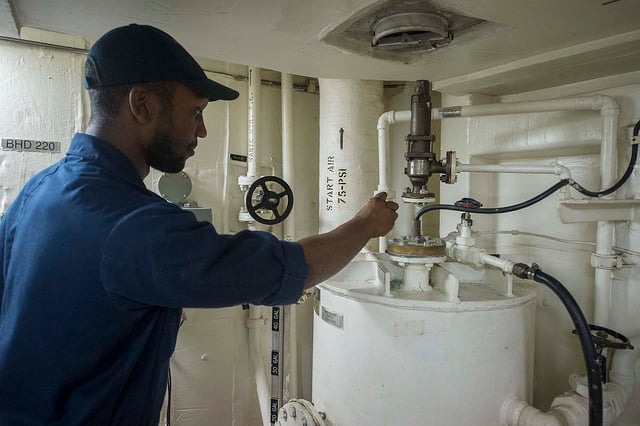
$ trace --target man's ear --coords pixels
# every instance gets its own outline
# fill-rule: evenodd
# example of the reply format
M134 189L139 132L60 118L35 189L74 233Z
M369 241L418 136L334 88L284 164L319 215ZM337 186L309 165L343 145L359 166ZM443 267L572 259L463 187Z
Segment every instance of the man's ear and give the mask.
M136 121L141 124L146 124L153 120L156 104L155 100L149 91L140 85L133 85L129 92L128 101L129 110Z

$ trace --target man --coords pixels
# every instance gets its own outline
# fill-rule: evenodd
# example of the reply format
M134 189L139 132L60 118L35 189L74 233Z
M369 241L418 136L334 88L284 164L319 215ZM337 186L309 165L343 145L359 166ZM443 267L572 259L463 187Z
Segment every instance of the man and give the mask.
M344 267L370 238L387 234L397 217L397 204L385 201L386 193L370 199L352 219L331 232L306 238L296 243L279 241L268 233L244 231L234 235L220 235L212 227L146 189L142 181L152 167L167 172L178 172L194 152L198 139L207 136L202 112L209 101L235 99L239 93L208 79L196 61L169 35L152 27L133 24L110 31L95 43L88 55L84 82L91 99L92 115L85 134L76 134L64 159L31 178L0 223L0 424L5 425L157 425L165 390L168 361L174 349L182 307L227 307L244 303L274 305L294 303L305 289L323 281Z

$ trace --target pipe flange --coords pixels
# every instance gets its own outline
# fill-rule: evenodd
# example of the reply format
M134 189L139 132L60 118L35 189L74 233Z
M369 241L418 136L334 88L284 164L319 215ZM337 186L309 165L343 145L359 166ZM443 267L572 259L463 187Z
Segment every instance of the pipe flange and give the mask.
M392 238L388 240L386 252L390 255L391 260L399 263L422 264L430 264L441 263L447 259L446 249L446 245L445 241L439 238L434 238L426 236L403 236L398 238Z

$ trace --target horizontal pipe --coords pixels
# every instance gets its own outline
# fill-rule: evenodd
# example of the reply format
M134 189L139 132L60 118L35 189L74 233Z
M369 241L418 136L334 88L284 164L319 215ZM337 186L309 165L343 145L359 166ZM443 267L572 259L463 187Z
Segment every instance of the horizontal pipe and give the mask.
M553 100L525 102L515 102L495 104L457 106L432 109L432 119L487 116L511 114L533 113L563 111L581 111L585 110L600 111L603 116L608 116L617 115L618 111L618 106L612 98L602 95L595 95L593 96L557 99Z
M455 166L457 172L484 173L509 173L532 174L550 174L557 175L563 179L571 179L571 171L566 167L558 164L552 165L498 165L476 164L459 164Z

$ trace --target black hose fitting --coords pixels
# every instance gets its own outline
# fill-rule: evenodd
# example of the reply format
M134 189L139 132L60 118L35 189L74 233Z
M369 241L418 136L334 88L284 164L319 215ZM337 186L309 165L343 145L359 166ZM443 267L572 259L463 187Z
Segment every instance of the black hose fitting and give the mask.
M526 279L533 280L535 272L540 269L535 263L530 266L523 263L516 263L513 267L512 273L517 277L522 279Z

